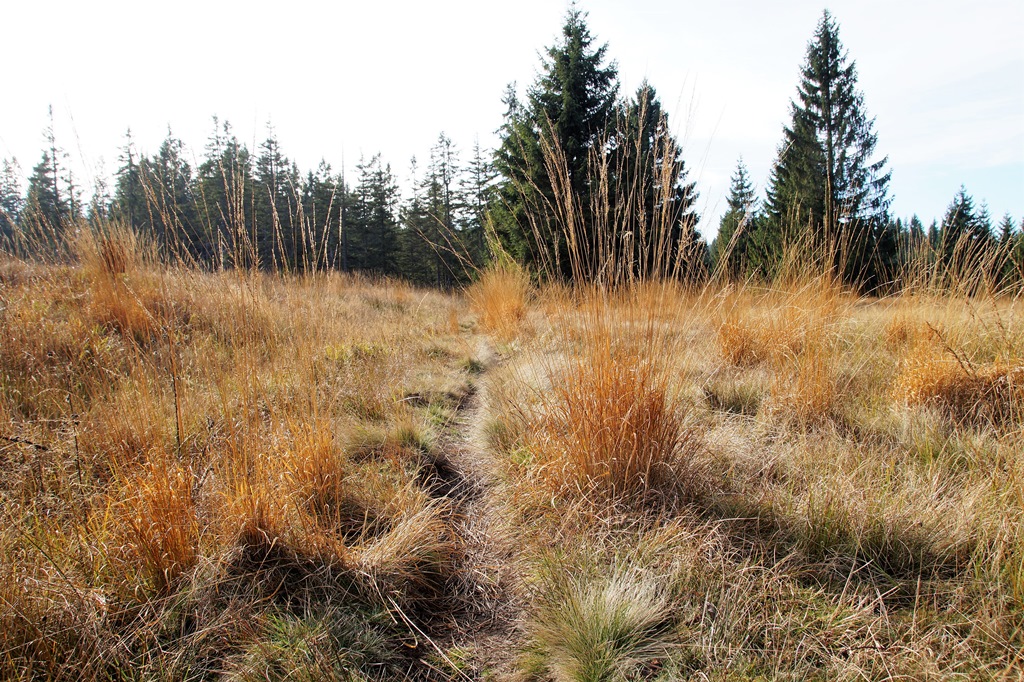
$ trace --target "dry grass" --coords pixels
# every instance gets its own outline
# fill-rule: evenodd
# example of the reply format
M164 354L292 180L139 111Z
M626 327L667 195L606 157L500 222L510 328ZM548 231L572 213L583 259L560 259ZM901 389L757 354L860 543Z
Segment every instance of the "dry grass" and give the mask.
M1024 410L1024 363L1002 363L968 364L952 351L947 352L922 344L913 349L906 357L893 389L894 399L907 404L920 406L935 405L957 422L1019 423Z
M561 303L548 302L551 330L542 343L554 343L556 352L532 354L512 380L527 388L527 403L516 406L524 421L519 427L506 421L504 431L522 429L521 445L533 460L527 475L536 485L564 496L594 504L595 508L700 495L701 439L691 424L692 410L673 377L685 339L674 326L678 292L670 284L664 287L640 287L614 294L598 290L567 296L560 289L552 294Z
M502 340L510 340L518 334L526 318L527 306L532 294L532 286L527 272L514 264L496 264L481 272L479 278L468 291L467 295L478 316L480 325L482 329Z
M0 678L107 679L132 675L165 679L230 674L244 680L259 657L284 661L276 671L302 676L329 660L333 675L395 676L409 664L392 655L410 635L410 625L441 617L454 597L446 592L461 552L449 505L425 483L442 404L437 396L467 392L469 344L457 319L464 312L458 299L401 285L329 274L293 280L250 273L211 274L162 267L133 236L115 230L105 235L83 233L75 247L78 265L5 267L0 291L0 563ZM316 657L290 657L280 647L317 640ZM369 433L382 433L381 447L364 448ZM342 654L360 642L370 654Z
M1016 381L1024 332L1018 301L954 300L945 295L866 300L816 280L766 291L753 288L696 294L674 289L652 297L652 286L600 296L558 289L538 302L549 322L488 385L489 443L505 460L507 520L522 564L541 576L527 591L528 653L522 663L530 679L975 679L1016 679L1021 673L1020 531L1024 510L1019 492L1024 465ZM614 609L606 597L608 581L627 556L672 604L669 621L658 620L659 609L644 601L657 627L632 622L615 646L601 642ZM659 649L657 654L631 655L630 637ZM658 499L682 479L675 504L649 504ZM918 387L912 398L904 388L912 375Z
M685 483L698 438L686 424L684 408L673 395L661 368L651 358L639 356L625 349L613 352L609 338L598 338L552 378L551 395L546 399L547 405L530 446L546 479L557 489L569 487L584 498L627 499Z
M160 267L137 242L79 244L80 266L4 265L0 278L0 677L15 679L209 678L371 679L485 676L473 654L487 641L477 628L506 627L496 679L514 664L525 679L1018 679L1024 668L1024 430L1021 422L1024 327L1020 300L921 294L865 300L819 280L717 291L649 281L610 289L557 286L537 290L480 284L466 299L332 274L293 279L249 273L205 273ZM484 468L471 495L437 483L457 446ZM466 405L479 401L484 444L461 439ZM502 351L496 361L471 333L473 315ZM468 615L476 601L500 609L483 617Z

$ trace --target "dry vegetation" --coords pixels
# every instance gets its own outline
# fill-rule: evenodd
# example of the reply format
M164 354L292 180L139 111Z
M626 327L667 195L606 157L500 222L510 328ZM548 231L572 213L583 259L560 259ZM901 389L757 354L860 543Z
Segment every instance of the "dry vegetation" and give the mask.
M954 298L945 293L866 300L818 278L775 289L713 287L693 294L668 285L635 286L617 294L586 292L546 307L547 331L487 380L489 445L505 464L503 496L509 531L532 540L521 551L525 613L522 670L535 679L1019 679L1024 672L1024 605L1022 591L1024 471L1022 309L1016 300Z
M0 515L0 677L65 679L334 678L391 678L404 675L424 649L404 621L422 623L453 608L451 590L460 548L453 529L452 503L432 490L444 454L436 447L472 387L471 361L457 299L392 283L331 276L294 280L238 273L209 274L157 267L133 238L122 234L105 238L83 237L77 245L78 266L42 267L7 261L0 273Z
M0 264L0 677L18 679L533 679L537 680L1020 679L1024 671L1024 309L1017 300L920 293L866 300L815 277L777 288L714 286L699 292L671 283L602 288L533 288L525 274L508 267L485 273L464 297L333 275L293 279L237 272L209 274L160 266L133 237L81 237L73 267ZM452 479L482 480L472 508ZM499 355L485 367L481 332ZM474 458L452 459L455 447L473 447Z

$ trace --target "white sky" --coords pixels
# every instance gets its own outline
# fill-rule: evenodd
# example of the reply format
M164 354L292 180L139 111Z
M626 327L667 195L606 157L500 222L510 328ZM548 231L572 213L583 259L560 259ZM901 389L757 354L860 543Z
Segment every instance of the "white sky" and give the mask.
M449 134L467 159L475 137L486 147L494 146L504 108L500 100L507 82L518 81L521 93L536 76L540 51L556 41L568 4L565 0L459 0L234 2L182 0L178 2L0 0L0 45L4 98L0 106L0 157L17 157L26 175L40 158L48 104L54 107L58 140L86 178L112 174L128 126L142 152L154 153L170 127L200 157L215 115L232 123L239 139L255 149L272 121L283 150L305 172L325 159L338 170L378 151L400 176L406 176L412 155L423 161L441 130ZM840 24L840 37L856 64L869 115L875 116L879 153L888 154L895 216L918 213L925 223L942 214L962 182L979 203L986 200L995 222L1008 210L1019 224L1024 207L1024 4L1015 0L835 0L827 5ZM737 159L741 154L762 190L796 89L805 49L823 9L822 0L684 2L668 0L584 0L591 30L618 63L625 93L646 77L657 89L684 144L686 160L701 193L702 231L709 238L715 234Z

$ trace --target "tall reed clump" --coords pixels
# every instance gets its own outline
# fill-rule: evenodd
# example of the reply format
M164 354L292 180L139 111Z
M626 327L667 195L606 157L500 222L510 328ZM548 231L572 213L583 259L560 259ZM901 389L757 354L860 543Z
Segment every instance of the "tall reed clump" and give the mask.
M601 504L631 503L657 496L694 495L699 440L688 421L691 412L673 381L673 373L686 353L678 310L693 261L694 230L679 193L684 177L678 149L671 135L656 135L653 142L631 120L621 119L608 135L618 144L595 144L587 161L590 205L583 206L577 191L579 184L552 121L540 137L541 154L552 195L541 207L536 201L547 194L536 186L522 187L526 221L541 278L549 283L546 292L550 333L545 335L531 364L540 369L545 387L536 395L525 445L535 459L536 474L547 487ZM647 92L638 104L640 117L665 131L667 122ZM569 288L558 289L569 278ZM528 385L536 377L524 376Z
M191 471L169 456L155 455L136 472L125 474L126 481L121 485L111 511L123 525L122 537L126 572L139 571L145 583L158 593L167 594L181 574L194 566L199 557L200 520L193 493L196 482Z
M113 224L104 229L90 227L80 230L72 244L72 249L90 286L89 310L98 324L111 326L128 338L142 343L160 332L161 322L158 318L161 299L158 283L145 270L156 261L155 253L144 245L140 237L124 226Z

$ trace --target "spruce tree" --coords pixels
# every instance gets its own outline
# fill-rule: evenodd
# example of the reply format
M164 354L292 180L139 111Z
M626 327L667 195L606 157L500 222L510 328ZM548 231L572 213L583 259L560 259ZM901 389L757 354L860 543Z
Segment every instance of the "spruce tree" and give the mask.
M253 202L253 215L257 242L256 247L264 267L289 271L300 267L306 246L301 230L293 223L297 209L298 171L282 153L273 128L268 125L268 136L260 146L260 153L255 162Z
M671 131L668 118L654 88L645 80L632 98L622 104L611 138L612 188L607 207L610 219L600 217L602 205L598 200L595 229L609 233L603 240L594 235L593 243L611 240L624 243L621 248L631 264L629 276L648 277L678 274L693 275L703 270L704 253L696 227L699 217L694 208L698 197L695 184L690 182L680 146ZM601 266L602 249L595 249L589 270L596 273Z
M397 219L398 187L390 166L383 163L379 154L375 154L369 161L362 161L357 165L359 180L354 192L354 200L348 214L349 242L351 264L353 268L381 275L394 274L396 269L398 223Z
M494 204L496 191L495 182L497 175L493 165L481 150L479 140L475 140L472 155L460 177L460 189L465 202L465 211L463 215L462 233L472 262L477 267L482 266L489 256L487 241L488 216Z
M316 171L309 171L302 186L302 199L301 220L298 229L308 236L310 247L308 267L317 272L325 270L338 265L340 236L338 223L341 205L339 186L332 173L331 166L322 158Z
M136 232L143 232L143 224L148 225L147 201L140 172L139 157L129 128L125 135L125 143L118 158L120 164L115 174L115 186L111 214L114 219L119 220Z
M169 256L189 262L205 263L210 261L213 252L212 245L200 225L194 193L192 168L185 158L184 144L169 130L155 157L144 160L141 168L142 182L150 209L153 233L166 250Z
M746 167L741 156L731 180L730 192L727 202L727 210L720 220L719 231L714 243L712 256L715 267L733 277L742 275L747 267L747 246L757 215L757 196Z
M991 246L991 233L976 211L973 199L962 185L948 207L941 226L939 253L948 277L961 281L975 277Z
M876 137L873 120L866 115L863 94L858 90L855 63L850 60L839 39L837 24L826 9L808 46L796 100L791 102L791 123L784 128L784 136L769 183L767 209L770 234L762 236L762 241L778 254L784 246L798 240L825 260L826 265L848 282L863 282L873 279L872 261L877 238L888 223L888 185L891 174L885 170L886 158L875 160Z
M198 170L196 193L202 230L214 247L214 263L219 266L256 267L261 264L252 217L253 185L250 154L247 148L236 139L228 122L222 123L214 116L214 130L206 145L205 157Z
M618 88L616 64L604 65L608 45L597 46L586 24L586 14L572 4L567 14L560 42L546 50L538 80L527 92L527 102L520 102L511 86L505 98L507 113L499 132L501 143L495 158L495 166L504 177L500 192L502 201L507 208L501 215L500 234L507 249L517 256L537 260L544 254L551 256L551 268L566 276L572 276L567 247L561 231L557 229L553 207L557 201L573 201L579 207L585 230L593 223L590 179L588 169L591 151L603 142L614 114ZM552 153L564 167L555 171L564 176L564 182L549 174Z
M64 163L67 154L57 145L54 129L52 105L49 109L49 123L44 132L45 147L40 162L34 168L29 178L25 204L21 217L23 232L30 235L29 241L36 247L52 252L63 244L65 231L72 221L80 217L80 209L77 205L77 192L71 172Z
M40 161L29 176L24 209L20 216L21 230L33 247L52 251L62 239L69 210L59 191L57 167L53 161L50 150L44 150Z
M1018 281L1017 270L1014 253L1017 239L1014 220L1010 214L1006 213L1000 223L997 246L998 260L998 280L1001 287L1010 286Z

